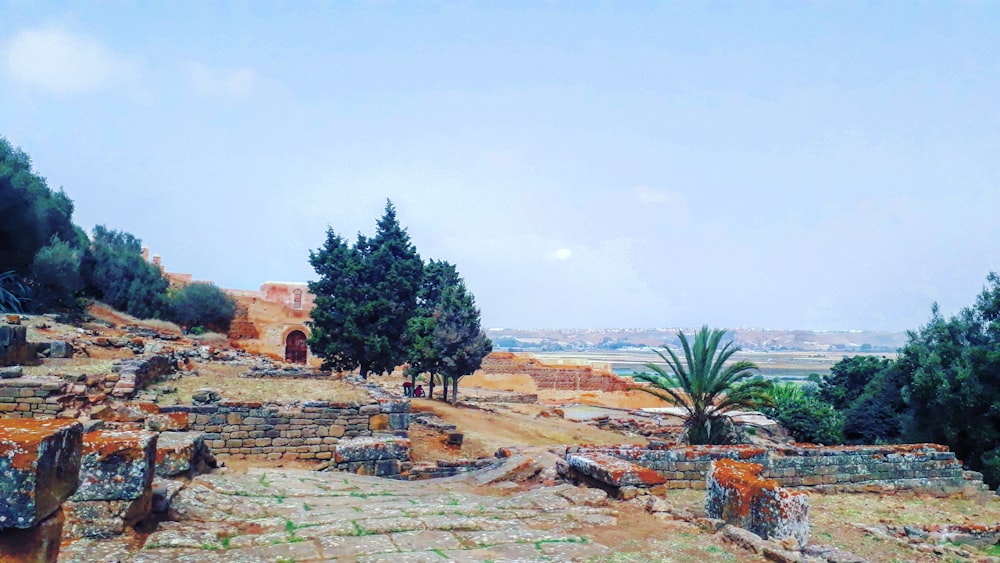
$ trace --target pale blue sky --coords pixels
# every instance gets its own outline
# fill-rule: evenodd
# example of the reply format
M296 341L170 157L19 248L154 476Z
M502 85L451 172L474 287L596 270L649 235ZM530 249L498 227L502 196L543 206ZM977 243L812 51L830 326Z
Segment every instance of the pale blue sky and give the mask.
M306 254L321 244L327 224L346 236L371 232L388 196L423 257L455 262L476 295L487 327L590 327L713 326L830 329L907 329L925 322L935 300L947 314L973 302L989 271L1000 267L1000 4L989 2L592 2L112 3L0 1L0 134L32 155L37 170L76 201L76 222L88 230L98 223L133 232L162 257L167 267L233 288L254 288L266 280L303 280L312 277Z

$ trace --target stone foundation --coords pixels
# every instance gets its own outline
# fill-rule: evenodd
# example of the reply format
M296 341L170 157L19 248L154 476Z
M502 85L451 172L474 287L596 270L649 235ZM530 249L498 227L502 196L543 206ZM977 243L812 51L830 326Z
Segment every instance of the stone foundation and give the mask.
M712 462L707 478L706 513L708 517L722 519L727 523L749 530L764 539L777 539L794 538L800 547L805 546L808 540L808 494L782 489L776 480L760 478L764 467L760 464L741 462L724 458Z
M572 446L567 449L567 455L602 453L652 469L665 476L667 488L684 488L705 489L707 475L713 460L730 459L756 463L763 466L761 477L778 480L787 487L815 487L823 491L869 491L895 489L941 494L974 494L986 489L979 475L964 471L960 462L946 446L931 444L917 444L874 446L816 446L800 444L769 450L762 447L742 445L730 446L693 446L683 447L655 444L648 448L635 446L602 447Z
M207 445L219 456L261 456L270 459L303 459L332 460L340 442L345 439L379 435L406 435L409 423L409 401L390 399L373 399L371 403L364 404L321 401L308 401L299 406L230 401L223 401L215 405L161 407L160 413L187 413L189 429L203 433Z
M400 477L402 473L410 468L410 455L411 443L408 438L380 437L366 437L344 440L335 446L333 450L334 455L332 460L324 469L343 471L364 475L370 475L382 477Z
M492 352L484 358L480 370L476 373L491 374L527 374L532 378L538 390L566 390L579 391L583 390L616 391L628 391L633 385L630 380L620 377L608 370L596 369L588 365L574 365L546 364L528 354L517 354L509 352Z
M0 379L0 418L53 418L63 411L69 412L89 405L104 403L109 395L119 398L130 398L140 389L158 377L173 372L175 363L170 355L153 355L147 357L118 361L113 367L112 373L104 375L76 376L22 376L9 379Z

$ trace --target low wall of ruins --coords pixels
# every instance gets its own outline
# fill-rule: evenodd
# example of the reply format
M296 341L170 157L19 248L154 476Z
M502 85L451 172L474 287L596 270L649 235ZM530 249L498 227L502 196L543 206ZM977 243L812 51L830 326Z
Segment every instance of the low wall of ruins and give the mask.
M320 401L307 401L300 406L231 401L208 405L181 405L160 407L160 413L187 413L189 429L204 432L205 441L215 455L258 456L274 459L332 460L341 440L359 437L384 435L405 437L408 429L410 404L408 400L374 399L366 404Z
M153 355L148 357L117 361L111 373L87 376L21 376L9 379L0 379L0 418L52 418L65 411L69 417L75 417L73 410L89 404L102 402L109 396L125 399L129 398L139 389L160 376L173 371L174 363L170 357L163 355Z
M480 371L485 374L528 374L534 382L538 390L595 390L608 392L619 391L627 391L631 386L631 382L605 369L597 369L588 365L570 365L548 364L530 356L508 352L493 352L483 359Z
M649 448L634 446L604 447L570 446L567 454L606 454L656 471L665 477L667 488L706 488L706 476L714 459L731 459L763 465L762 478L774 479L786 487L814 487L834 491L865 491L890 489L915 490L948 494L973 492L985 489L981 474L964 471L960 460L945 446L934 444L914 444L879 446L816 446L797 444L774 449L746 445L670 447L655 445Z

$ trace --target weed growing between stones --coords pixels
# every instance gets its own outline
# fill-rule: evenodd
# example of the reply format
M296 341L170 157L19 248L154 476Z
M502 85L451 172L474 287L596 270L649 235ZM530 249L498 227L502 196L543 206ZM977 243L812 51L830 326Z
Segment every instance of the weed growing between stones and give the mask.
M353 536L365 536L370 535L370 533L362 529L356 521L351 521L353 528L354 526L354 531Z
M273 495L273 497L277 502L279 504L283 504L284 501L286 497L284 494L275 494L277 495Z
M312 505L307 502L303 503L303 510L306 511L311 511L313 507Z
M442 558L447 560L448 558L444 551L438 548L432 548L431 550Z
M271 482L267 481L267 475L266 473L262 473L259 479L259 481L260 485L266 488L270 488Z

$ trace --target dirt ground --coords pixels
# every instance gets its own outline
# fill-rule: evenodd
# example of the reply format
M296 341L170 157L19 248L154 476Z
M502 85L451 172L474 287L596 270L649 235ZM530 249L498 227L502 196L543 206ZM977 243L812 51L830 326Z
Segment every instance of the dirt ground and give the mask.
M553 413L549 407L529 404L492 404L486 408L467 405L453 406L440 400L412 399L411 407L412 412L431 412L450 424L455 424L464 437L461 449L447 447L444 443L442 435L417 426L412 427L411 438L414 443L414 457L419 461L429 461L441 459L492 457L499 448L514 446L551 446L582 443L604 445L628 443L635 444L645 444L649 442L641 437L626 437L619 433L601 430L593 426L564 420Z

